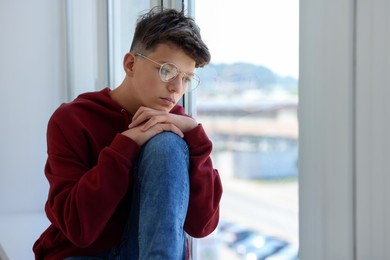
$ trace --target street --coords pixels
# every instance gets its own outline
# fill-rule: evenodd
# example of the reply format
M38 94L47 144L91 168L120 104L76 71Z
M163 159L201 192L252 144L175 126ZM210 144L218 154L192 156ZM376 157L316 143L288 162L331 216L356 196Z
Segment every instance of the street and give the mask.
M228 221L248 229L255 230L268 235L274 236L294 244L298 244L298 183L296 179L280 180L256 180L238 179L233 177L231 153L225 152L212 155L215 167L219 170L223 185L224 190L221 203L220 216L221 221ZM198 247L198 253L201 257L199 259L208 259L212 260L221 259L227 259L232 260L239 259L237 255L233 252L220 241L220 232L217 231L208 238L199 240ZM218 252L212 253L216 247Z

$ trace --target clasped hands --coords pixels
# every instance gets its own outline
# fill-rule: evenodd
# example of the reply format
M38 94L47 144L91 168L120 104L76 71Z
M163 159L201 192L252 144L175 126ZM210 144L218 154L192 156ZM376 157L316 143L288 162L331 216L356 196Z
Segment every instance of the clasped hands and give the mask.
M141 146L150 139L161 132L168 131L175 133L181 137L184 137L184 133L185 133L195 128L198 124L193 118L185 116L173 114L165 111L161 111L150 108L144 107L140 107L135 114L133 118L126 131L122 132L122 134L130 138L136 142L140 146Z

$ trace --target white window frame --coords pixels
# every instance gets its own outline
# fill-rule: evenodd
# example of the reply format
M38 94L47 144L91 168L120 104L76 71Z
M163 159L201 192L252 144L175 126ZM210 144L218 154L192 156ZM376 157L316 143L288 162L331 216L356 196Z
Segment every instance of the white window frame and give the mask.
M390 8L387 1L375 0L370 1L350 0L329 1L325 0L301 0L300 5L300 106L299 114L300 126L299 180L300 186L300 259L314 259L318 260L333 259L355 260L376 259L390 259L390 250L389 246L390 228L388 222L390 211L388 200L390 193L388 186L390 180L389 173L390 122L389 118L390 104L388 100L390 93L389 87L390 55L388 48L390 40L390 20L388 15Z
M65 23L66 51L66 59L67 68L66 70L68 83L66 92L66 99L71 100L75 98L78 94L99 89L108 84L108 78L107 33L107 11L106 1L86 0L82 1L72 0L66 1Z

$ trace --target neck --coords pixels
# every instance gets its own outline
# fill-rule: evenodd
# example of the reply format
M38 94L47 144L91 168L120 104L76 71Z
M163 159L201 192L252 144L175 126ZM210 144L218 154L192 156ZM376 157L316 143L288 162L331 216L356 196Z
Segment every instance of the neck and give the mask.
M132 100L135 98L132 98L131 91L129 91L130 87L127 85L125 81L120 84L120 85L110 92L110 95L112 99L116 102L130 114L134 115L140 106L135 100Z

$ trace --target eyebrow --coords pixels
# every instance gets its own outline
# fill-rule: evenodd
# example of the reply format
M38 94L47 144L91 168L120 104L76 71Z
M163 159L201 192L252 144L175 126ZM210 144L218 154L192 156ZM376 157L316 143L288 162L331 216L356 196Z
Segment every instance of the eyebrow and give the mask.
M164 64L171 64L175 66L179 71L180 72L185 74L189 76L193 76L196 74L193 72L185 72L180 69L175 63L168 61L166 61L154 60L143 54L138 52L134 54L137 56L140 56L160 66Z

